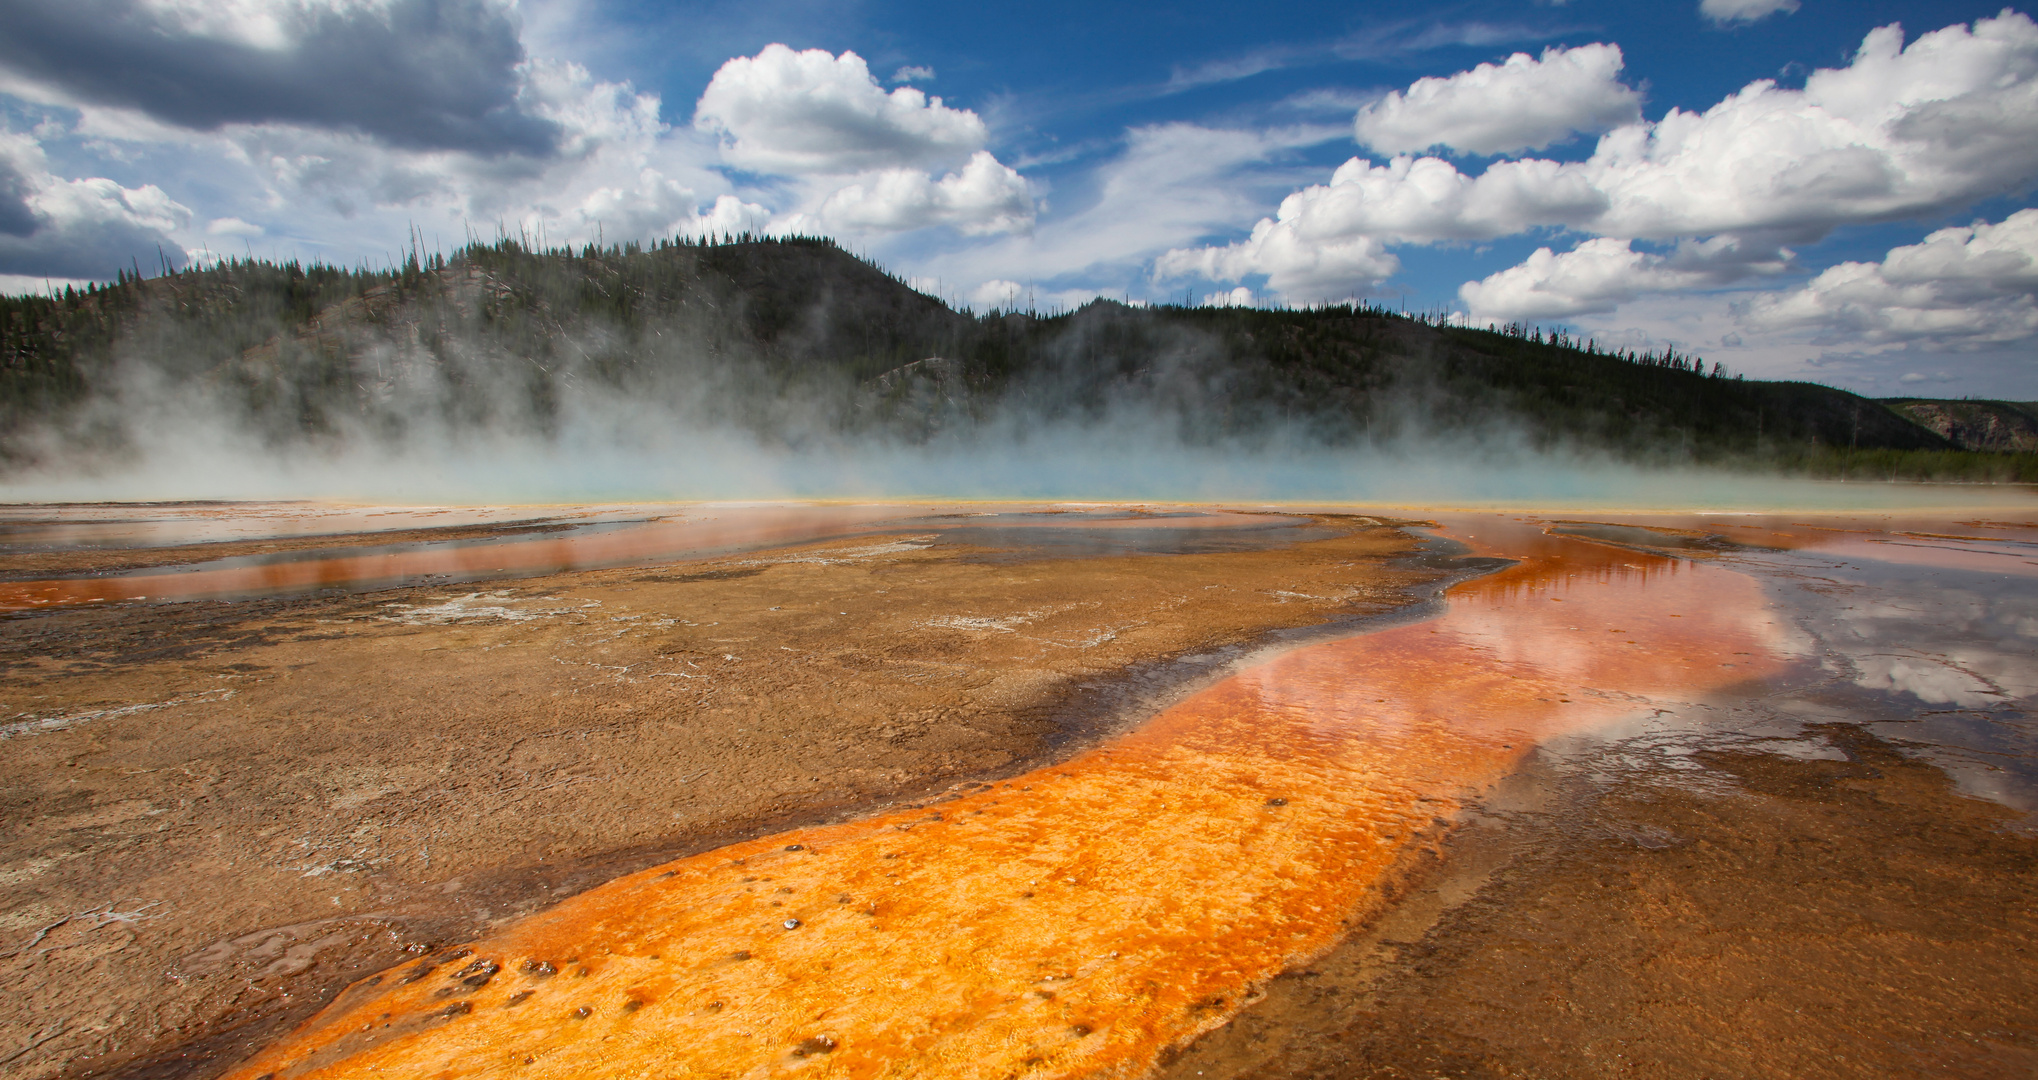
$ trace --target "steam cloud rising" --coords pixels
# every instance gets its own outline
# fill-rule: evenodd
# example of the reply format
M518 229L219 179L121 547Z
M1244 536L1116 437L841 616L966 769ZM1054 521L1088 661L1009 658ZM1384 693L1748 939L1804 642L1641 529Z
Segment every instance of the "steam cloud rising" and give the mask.
M323 498L383 502L499 503L814 498L949 498L1192 501L1322 501L1433 505L1719 505L1860 502L1862 491L1681 468L1644 469L1437 379L1434 331L1405 320L1377 319L1379 339L1357 344L1363 391L1332 407L1238 359L1252 323L1165 317L1104 303L1055 321L1014 314L977 321L912 292L825 244L795 241L580 255L486 248L351 296L309 320L232 328L160 314L206 307L205 295L257 296L252 265L135 286L159 308L87 371L92 392L74 406L14 420L0 447L13 461L0 498L23 501Z

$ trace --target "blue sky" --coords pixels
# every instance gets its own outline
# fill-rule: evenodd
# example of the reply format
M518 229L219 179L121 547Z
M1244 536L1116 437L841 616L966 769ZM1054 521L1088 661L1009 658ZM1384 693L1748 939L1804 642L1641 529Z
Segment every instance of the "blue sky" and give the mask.
M2038 23L2000 4L1737 0L1204 5L832 3L632 3L577 0L10 0L10 36L0 43L0 284L14 291L244 252L379 265L404 247L411 228L443 247L505 227L568 243L740 229L829 234L956 304L1070 306L1094 297L1293 305L1361 298L1483 322L1529 321L1642 348L1674 345L1758 377L1809 378L1870 393L2038 398Z

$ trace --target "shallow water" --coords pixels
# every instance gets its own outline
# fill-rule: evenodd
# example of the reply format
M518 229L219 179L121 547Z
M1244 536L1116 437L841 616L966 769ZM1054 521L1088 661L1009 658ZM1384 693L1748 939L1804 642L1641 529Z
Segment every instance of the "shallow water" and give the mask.
M2038 828L2038 596L2030 525L2018 523L1899 522L1889 532L1871 532L1872 523L1856 520L1742 529L1737 538L1757 544L1709 546L1718 563L1758 579L1796 637L1803 662L1741 694L1664 711L1605 735L1653 745L1655 754L1688 755L1696 746L1739 742L1791 753L1793 741L1823 744L1806 730L1824 722L1857 725L1944 770L1963 794L2000 803L2025 813L2024 829ZM1653 539L1636 531L1598 534L1622 542L1647 543Z
M1229 528L1184 528L1168 524L1130 527L1090 527L1065 525L1017 526L1009 524L961 526L945 529L937 535L936 545L959 545L983 549L964 558L974 561L1010 562L1047 558L1076 558L1142 554L1149 555L1215 554L1258 550L1333 537L1341 531L1328 527L1298 524L1291 520L1276 519L1259 523L1245 523Z
M472 526L506 526L557 521L611 520L645 513L638 507L518 506L364 506L307 502L197 502L185 503L67 504L0 504L0 554L55 548L134 549L218 542L249 541Z
M729 506L561 508L539 515L456 513L441 522L424 511L376 513L377 530L464 525L554 525L548 533L292 551L214 559L112 575L0 583L0 611L31 610L90 603L241 598L504 580L577 570L660 564L856 536L926 533L950 543L990 546L997 558L1072 557L1139 553L1162 554L1260 549L1321 538L1329 533L1292 516L1221 511L1150 512L1120 507L932 513L924 506L759 504ZM61 532L74 526L45 523L32 526L52 532L12 534L22 546L142 547L172 543L166 536L242 539L322 534L329 528L372 520L364 513L266 507L240 522L231 506L206 506L201 514L181 507L155 521L133 516L147 508L126 507L127 518L79 521L76 536ZM44 537L31 546L22 535Z
M1517 565L1454 587L1439 618L1292 650L1193 694L1132 733L1068 762L941 804L734 845L614 881L469 947L359 984L311 1023L235 1075L773 1075L794 1069L830 1076L1139 1076L1166 1050L1232 1017L1267 978L1333 944L1350 924L1382 907L1399 872L1458 812L1543 742L1602 728L1781 674L1802 663L1802 643L1751 576L1718 566L1545 534L1536 523L1488 517L1455 521L1449 531L1478 552L1509 555Z

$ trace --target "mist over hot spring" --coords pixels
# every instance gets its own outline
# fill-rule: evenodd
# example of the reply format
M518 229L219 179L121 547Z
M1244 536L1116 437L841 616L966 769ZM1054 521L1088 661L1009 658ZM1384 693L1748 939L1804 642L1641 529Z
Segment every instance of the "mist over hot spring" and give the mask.
M1978 466L1949 441L1879 404L1822 386L1737 381L1691 357L1610 355L1585 341L1464 329L1357 306L1295 311L1129 307L1101 300L1072 313L958 313L822 240L750 241L534 252L508 241L375 274L240 261L28 303L38 366L10 386L3 448L12 466L3 494L12 500L312 498L454 502L898 497L1686 505L1858 503L1900 496L1805 483L1805 474L1890 480Z
M129 501L308 498L407 503L543 503L647 500L928 498L1192 501L1302 501L1466 505L1585 505L1678 506L1911 504L1934 490L1921 484L1881 492L1784 477L1751 477L1703 467L1639 467L1601 455L1549 452L1528 447L1518 431L1502 430L1480 441L1453 441L1416 433L1388 442L1330 447L1283 429L1249 440L1186 442L1168 417L1125 404L1084 423L1062 420L1032 424L1004 416L980 430L909 443L887 435L828 433L790 441L702 418L666 403L590 394L563 402L562 423L551 433L429 428L386 443L360 434L281 449L265 443L213 400L172 401L169 408L135 408L121 449L100 451L87 466L32 468L0 488L13 501Z

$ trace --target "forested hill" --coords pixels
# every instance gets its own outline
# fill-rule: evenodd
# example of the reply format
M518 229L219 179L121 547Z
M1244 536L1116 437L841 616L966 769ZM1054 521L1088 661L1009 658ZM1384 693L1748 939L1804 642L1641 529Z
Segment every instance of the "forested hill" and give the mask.
M1816 384L1739 380L1689 357L1615 355L1535 331L1470 331L1361 306L1292 311L1227 308L1134 308L1102 300L1070 313L961 314L822 239L751 239L534 252L507 240L376 272L245 261L49 297L0 298L0 454L46 457L81 439L119 439L112 415L133 415L166 400L205 403L216 423L246 426L277 445L337 437L400 440L421 430L489 429L545 438L573 408L616 402L784 438L966 439L985 426L1138 414L1168 424L1186 441L1301 439L1330 446L1409 439L1477 440L1601 453L1645 463L1697 462L1846 475L2038 480L2038 458L2016 444L1981 446L1914 399L1887 404Z

